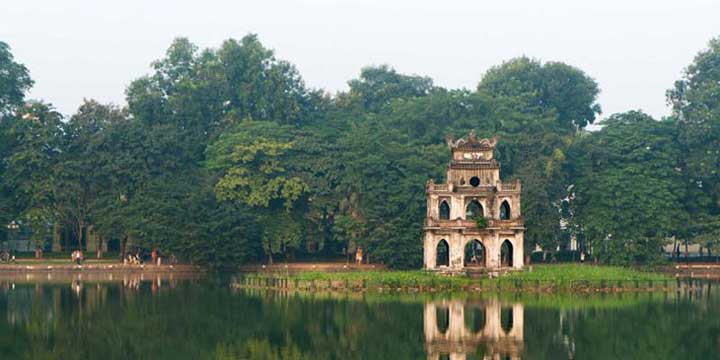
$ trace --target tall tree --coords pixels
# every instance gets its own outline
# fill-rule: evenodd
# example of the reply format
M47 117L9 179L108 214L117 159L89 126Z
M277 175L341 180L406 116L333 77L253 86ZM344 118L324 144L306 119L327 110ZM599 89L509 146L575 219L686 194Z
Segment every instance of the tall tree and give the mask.
M297 221L297 216L291 215L298 202L303 198L307 191L307 186L300 177L293 173L288 155L294 144L291 140L291 128L270 122L243 121L234 131L222 135L208 150L208 167L221 171L221 176L214 188L219 200L233 202L255 209L262 227L262 243L270 263L273 263L273 253L287 253L289 249L298 248L303 231Z
M9 223L17 214L16 206L17 204L14 200L14 191L11 186L4 181L7 177L5 173L6 163L5 159L11 155L18 140L11 132L16 123L15 111L23 106L26 92L32 87L33 82L26 67L15 61L8 44L0 40L0 238L4 238L7 229L5 225Z
M63 152L63 141L62 116L53 109L51 105L40 102L32 102L17 111L17 116L12 119L7 132L8 137L12 140L11 152L4 159L5 170L3 174L3 182L13 193L17 207L17 215L31 222L31 227L36 231L34 235L43 237L48 224L57 220L58 213L56 207L54 191L56 187L54 173L56 166L60 163Z
M681 152L677 142L676 124L671 120L657 121L642 112L633 111L625 113L616 114L603 121L604 126L601 131L583 136L573 145L568 163L569 171L574 182L574 201L572 206L578 226L587 238L595 254L606 262L627 264L639 261L655 261L661 257L661 248L671 236L675 236L687 220L683 205L685 198L685 180L678 168Z
M419 97L427 95L435 88L431 78L414 75L407 75L401 74L387 65L382 65L375 67L371 66L363 68L359 78L348 82L350 89L348 93L340 97L341 101L346 104L359 106L363 111L376 112L386 106L394 99Z
M687 178L689 197L686 202L689 206L689 236L696 238L702 244L711 246L720 242L720 37L710 40L707 48L700 52L685 70L682 79L675 82L675 87L667 91L667 98L673 109L673 117L677 119L679 130L679 143L682 147L683 161L679 166Z
M594 122L596 115L602 111L596 100L599 90L596 82L582 71L569 65L559 62L549 62L545 63L525 57L520 57L505 62L501 65L491 68L483 77L477 88L479 92L487 93L494 98L509 97L518 97L523 99L531 106L539 108L543 112L553 112L557 114L558 129L565 129L569 130L580 129Z
M125 121L127 117L126 111L112 105L103 105L93 100L85 100L76 113L63 126L63 141L61 158L53 169L53 199L55 211L61 221L73 228L77 241L77 248L82 248L87 242L85 235L97 208L97 201L107 189L107 183L103 181L106 177L102 172L102 163L107 157L115 155L106 152L105 136L109 127L118 122ZM100 243L97 248L101 249Z
M23 105L26 92L32 87L33 82L26 67L15 61L8 44L4 42L0 41L0 120L14 111Z

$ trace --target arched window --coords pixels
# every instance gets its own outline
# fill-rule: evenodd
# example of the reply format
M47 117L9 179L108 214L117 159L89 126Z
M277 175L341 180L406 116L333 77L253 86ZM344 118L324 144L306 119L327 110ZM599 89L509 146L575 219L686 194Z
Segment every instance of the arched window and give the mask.
M436 314L437 326L438 330L441 334L445 334L449 328L450 317L450 313L449 308L445 307L436 307Z
M486 267L486 253L485 248L479 240L475 239L466 244L464 254L464 267Z
M500 219L503 220L509 220L511 217L511 209L506 199L505 201L503 201L500 207Z
M512 267L513 263L513 247L509 240L506 240L502 243L501 248L501 252L500 256L501 260L501 266L508 267Z
M472 333L475 334L480 333L484 329L486 322L486 316L484 308L476 306L466 307L464 312L465 320L464 318L466 328Z
M439 216L441 220L448 220L450 217L450 207L446 200L442 200L439 207Z
M442 239L438 244L436 250L436 267L445 266L449 266L449 246L446 240Z
M466 210L466 219L473 219L480 216L484 216L484 213L483 208L479 201L475 200L473 200L467 205Z
M513 313L513 309L511 308L505 308L505 307L501 309L501 327L506 334L510 332L512 329L514 324Z

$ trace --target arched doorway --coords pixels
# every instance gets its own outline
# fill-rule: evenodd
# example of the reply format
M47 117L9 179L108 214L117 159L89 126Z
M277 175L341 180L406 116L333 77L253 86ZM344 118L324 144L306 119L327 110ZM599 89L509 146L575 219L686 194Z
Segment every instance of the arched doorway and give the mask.
M484 329L486 322L486 314L484 308L477 306L472 306L464 310L465 320L464 318L466 328L472 333L475 334L480 333Z
M513 313L513 309L508 307L503 307L501 310L501 327L503 331L507 334L512 330L514 324Z
M446 240L442 239L438 244L436 250L436 267L445 266L449 266L449 246Z
M476 218L480 216L484 216L484 213L483 208L479 201L475 200L473 200L467 205L466 210L466 219L472 219Z
M500 207L500 219L503 220L509 220L511 217L511 209L508 202L506 200L504 201L503 201Z
M446 220L450 219L450 207L447 201L443 200L440 204L439 209L439 216L441 220Z
M450 317L450 313L449 308L445 307L436 307L436 319L438 331L442 334L444 334L448 331L449 327Z
M479 240L475 239L470 241L465 245L464 254L464 267L486 267L486 252L485 248Z
M501 262L501 266L506 267L512 267L513 263L513 247L510 241L506 239L501 246L500 256Z

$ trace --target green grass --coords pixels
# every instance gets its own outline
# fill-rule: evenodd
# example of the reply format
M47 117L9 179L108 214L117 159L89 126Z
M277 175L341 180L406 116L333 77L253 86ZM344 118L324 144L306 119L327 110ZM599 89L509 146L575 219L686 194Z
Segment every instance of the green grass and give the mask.
M291 275L291 278L303 281L310 281L314 280L323 281L364 281L369 285L398 286L460 286L469 285L478 279L472 279L465 276L442 276L420 270L412 270L404 271L393 270L389 271L363 271L341 272L302 272Z
M505 276L508 278L529 281L597 281L638 280L643 281L652 280L657 281L669 279L666 275L659 273L647 271L643 271L631 268L615 266L601 266L570 264L556 264L552 265L530 265L526 271L512 273Z
M574 264L556 264L552 265L541 265L529 267L522 271L508 273L497 278L472 278L462 275L450 276L419 270L400 271L396 270L380 271L362 271L328 272L311 271L286 274L264 273L250 275L256 277L287 277L291 280L300 283L312 283L320 286L335 282L346 282L351 287L362 285L366 288L376 288L380 287L395 288L429 288L443 290L450 290L471 287L478 287L500 289L536 288L549 287L559 288L586 287L643 287L651 281L663 281L671 279L667 275L630 268L611 266L598 266Z

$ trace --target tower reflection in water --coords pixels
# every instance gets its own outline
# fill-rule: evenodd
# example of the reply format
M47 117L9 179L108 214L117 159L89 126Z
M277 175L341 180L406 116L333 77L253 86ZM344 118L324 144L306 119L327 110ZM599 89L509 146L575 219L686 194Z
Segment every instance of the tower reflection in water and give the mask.
M497 301L471 301L447 300L426 303L424 309L424 330L426 351L428 360L442 360L487 359L500 360L509 359L513 360L520 359L523 349L524 313L523 305L519 303L513 304L508 304Z

